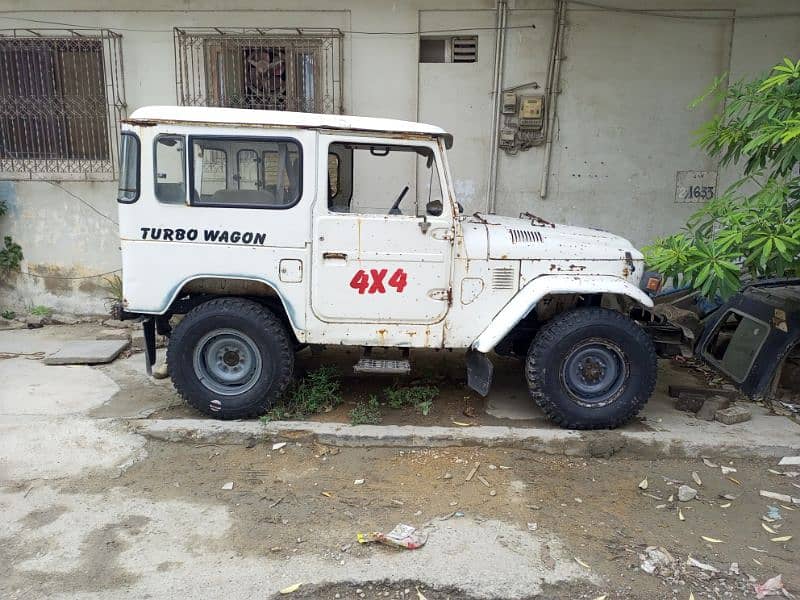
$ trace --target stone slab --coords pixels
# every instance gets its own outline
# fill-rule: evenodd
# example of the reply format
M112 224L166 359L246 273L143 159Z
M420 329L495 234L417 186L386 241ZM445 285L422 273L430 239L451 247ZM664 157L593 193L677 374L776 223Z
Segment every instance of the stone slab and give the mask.
M108 363L114 360L130 343L126 340L91 340L89 341L78 341L68 342L57 351L44 359L45 364L52 365L85 364L97 364Z

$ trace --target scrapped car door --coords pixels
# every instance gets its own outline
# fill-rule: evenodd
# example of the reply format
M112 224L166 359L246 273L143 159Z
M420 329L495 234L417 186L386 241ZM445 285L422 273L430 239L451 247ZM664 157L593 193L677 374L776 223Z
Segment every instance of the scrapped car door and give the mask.
M322 321L335 322L428 324L443 320L448 308L451 268L453 215L441 191L447 189L438 146L435 141L403 140L321 135L319 144L321 161L328 166L320 169L314 223L312 278L312 310Z

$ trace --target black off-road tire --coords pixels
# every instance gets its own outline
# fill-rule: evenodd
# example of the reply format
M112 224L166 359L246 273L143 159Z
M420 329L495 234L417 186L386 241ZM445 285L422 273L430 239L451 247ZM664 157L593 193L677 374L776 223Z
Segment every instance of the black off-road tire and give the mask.
M255 417L266 413L283 394L292 380L294 365L293 344L283 324L270 310L253 301L240 298L219 298L204 303L192 309L176 327L170 338L167 353L168 368L175 388L187 403L210 417L226 420ZM196 350L205 337L217 331L224 331L243 334L252 342L260 358L260 371L253 370L252 387L236 394L228 395L217 393L204 384L195 366Z
M551 420L561 427L582 430L618 427L628 422L642 409L654 390L657 373L657 361L655 349L649 336L629 318L612 310L593 307L572 310L557 316L543 326L530 345L525 366L525 373L532 398ZM575 380L567 372L570 360L589 343L602 347L606 344L620 360L622 376L616 381L621 387L606 399L595 403L572 391L566 382Z

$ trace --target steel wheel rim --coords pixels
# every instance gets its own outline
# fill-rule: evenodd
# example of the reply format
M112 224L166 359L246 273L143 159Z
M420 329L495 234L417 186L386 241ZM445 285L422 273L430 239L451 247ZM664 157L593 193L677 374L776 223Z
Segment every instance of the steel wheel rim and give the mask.
M208 333L196 344L193 356L193 366L196 375L203 386L218 394L228 396L241 394L249 390L256 384L262 373L262 357L257 345L250 337L240 331L232 329L217 329Z
M597 407L608 405L618 398L624 390L629 372L628 362L622 350L614 343L609 340L595 338L585 340L571 349L562 363L560 374L562 385L573 401L584 406Z

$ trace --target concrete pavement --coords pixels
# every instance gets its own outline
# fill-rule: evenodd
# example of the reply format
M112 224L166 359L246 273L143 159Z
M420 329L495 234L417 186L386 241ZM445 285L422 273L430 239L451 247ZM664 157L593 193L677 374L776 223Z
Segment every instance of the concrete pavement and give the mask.
M640 596L618 574L623 567L604 555L604 547L616 547L619 524L642 513L642 506L637 483L649 467L636 457L718 455L727 458L799 454L800 428L789 420L756 409L752 422L729 427L700 421L672 409L661 388L640 424L612 432L570 432L543 425L520 427L531 419L481 427L363 426L314 422L223 422L194 418L152 418L178 402L169 382L146 378L140 354L103 366L44 366L40 357L73 338L92 339L98 328L83 326L0 332L0 451L0 596L19 600L35 598L103 599L217 596L235 599L272 596L289 584L353 584L351 599L363 583L388 581L395 598L417 598L411 581L454 591L450 598L595 598L612 586L615 598L650 598L664 587L655 580ZM431 535L427 547L414 553L351 546L358 527L390 527L399 522L425 523ZM493 489L464 479L473 461L482 461ZM282 456L263 445L247 450L251 441L301 440ZM346 447L334 458L317 454L305 440ZM503 393L525 393L509 378L490 401L501 412ZM614 457L614 461L547 457L539 459L522 448L550 454ZM756 514L749 540L760 533L756 508L741 503L743 514ZM777 568L788 569L790 553L771 559ZM763 465L749 466L750 477L766 477ZM685 465L671 464L671 477L685 476ZM706 486L732 485L705 474ZM381 449L373 446L417 447L416 451ZM232 492L221 492L223 482L236 481ZM680 522L664 513L663 528ZM652 523L649 516L635 527L638 532ZM353 486L355 478L367 476L366 486ZM712 500L723 488L703 492ZM731 552L754 541L730 544ZM582 566L575 557L592 563L594 570ZM625 546L635 557L636 540ZM559 461L542 468L540 460ZM449 518L458 509L466 516Z

